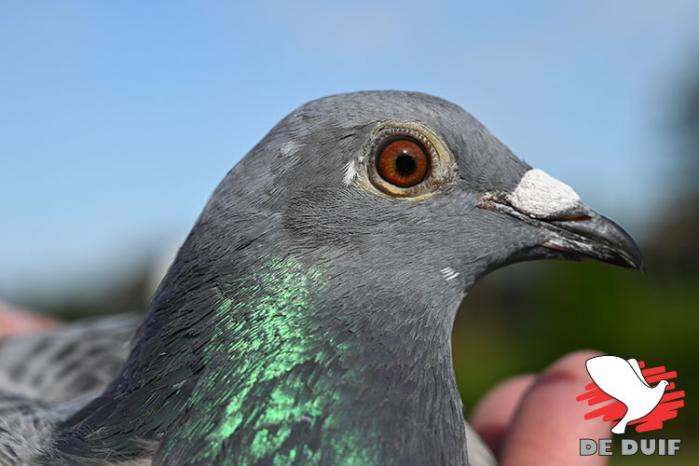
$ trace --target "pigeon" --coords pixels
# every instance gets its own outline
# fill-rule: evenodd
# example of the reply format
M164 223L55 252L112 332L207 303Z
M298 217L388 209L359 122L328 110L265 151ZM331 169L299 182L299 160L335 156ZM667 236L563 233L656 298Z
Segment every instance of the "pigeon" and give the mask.
M668 381L662 380L654 387L650 387L643 375L637 360L633 359L626 360L616 356L604 355L589 359L586 363L587 371L597 386L608 395L625 405L627 409L626 413L611 430L614 434L623 434L629 422L642 418L647 415L659 404L668 385Z
M101 391L76 390L75 397L57 402L5 390L0 419L0 464L99 465L494 465L491 454L465 422L452 364L451 335L455 314L466 294L480 277L506 264L537 259L592 259L629 268L644 268L640 250L623 228L587 207L571 187L520 160L469 113L447 101L421 92L367 91L329 96L307 103L283 118L224 178L213 193L161 283L143 323L136 330L123 363Z

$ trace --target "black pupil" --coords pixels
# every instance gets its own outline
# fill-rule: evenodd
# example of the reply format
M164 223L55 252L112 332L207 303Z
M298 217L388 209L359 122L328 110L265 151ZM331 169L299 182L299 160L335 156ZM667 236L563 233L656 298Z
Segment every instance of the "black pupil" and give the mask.
M406 177L412 175L415 171L418 168L414 159L408 152L403 152L399 154L395 161L396 170L400 176Z

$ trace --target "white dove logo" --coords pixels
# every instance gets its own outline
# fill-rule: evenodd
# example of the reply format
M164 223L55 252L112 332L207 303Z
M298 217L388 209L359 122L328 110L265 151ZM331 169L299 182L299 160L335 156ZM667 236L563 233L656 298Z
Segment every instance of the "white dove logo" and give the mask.
M628 423L646 416L659 404L668 384L667 380L661 380L655 387L651 387L644 378L637 360L633 359L626 360L620 357L607 355L590 358L586 363L587 371L599 389L626 406L627 410L624 416L611 430L614 434L623 434Z

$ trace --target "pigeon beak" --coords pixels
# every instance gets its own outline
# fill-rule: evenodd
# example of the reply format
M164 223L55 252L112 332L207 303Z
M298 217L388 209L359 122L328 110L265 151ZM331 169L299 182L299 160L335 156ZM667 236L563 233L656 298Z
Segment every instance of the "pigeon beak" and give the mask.
M549 230L552 234L551 238L544 242L543 246L554 251L561 252L564 256L586 257L622 267L631 268L643 271L645 269L644 260L638 246L628 233L613 221L581 205L579 209L564 217L548 219L545 223L549 224Z
M523 177L512 193L486 193L481 199L478 207L505 213L533 226L543 233L543 239L539 245L567 259L579 259L588 258L623 267L644 270L644 261L639 247L626 231L614 222L587 207L570 187L540 170L531 168Z

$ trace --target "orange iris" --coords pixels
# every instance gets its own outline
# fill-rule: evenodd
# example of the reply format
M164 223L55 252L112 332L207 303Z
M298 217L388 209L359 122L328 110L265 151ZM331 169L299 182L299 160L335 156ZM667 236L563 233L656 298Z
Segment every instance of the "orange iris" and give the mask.
M425 150L422 145L412 139L405 138L401 138L390 141L381 147L378 153L376 163L377 170L380 176L386 181L396 186L403 188L415 186L425 179L429 168L429 158Z

